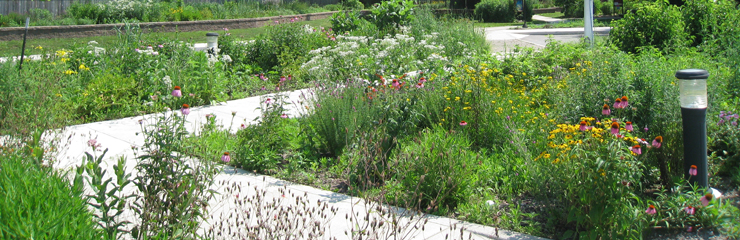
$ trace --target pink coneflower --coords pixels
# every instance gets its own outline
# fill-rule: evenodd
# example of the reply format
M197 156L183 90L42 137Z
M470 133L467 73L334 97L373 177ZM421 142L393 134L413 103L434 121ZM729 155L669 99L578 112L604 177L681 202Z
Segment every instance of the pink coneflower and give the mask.
M422 76L419 80L419 82L424 83L428 81L423 77Z
M270 98L266 98L268 99L264 102L267 104L268 104L268 105L273 103L272 99Z
M264 87L263 85L261 88L261 91L265 91L266 89L265 85Z
M460 126L466 126L468 123L464 121L462 121L458 124L460 124Z
M268 79L265 75L264 77L264 74L260 74L260 76L259 76L261 80L266 81L270 80L269 79L269 77Z
M617 98L615 101L614 105L613 103L613 108L618 109L619 109L623 108L622 101L621 103L621 98Z
M288 115L287 114L283 114L282 113L281 118L288 118Z
M246 124L242 123L240 126L241 129L246 129L247 125L246 127Z
M702 196L700 200L703 206L707 206L708 205L711 200L712 202L712 200L714 196L710 193L705 194L707 195Z
M188 104L183 104L181 110L182 114L184 115L188 115L190 112L190 108Z
M618 123L616 122L612 122L611 127L611 133L615 135L617 135L619 132L619 128L620 128Z
M424 87L424 83L420 82L418 83L417 83L416 87L419 88L423 88Z
M645 212L650 215L653 215L657 213L656 209L655 209L654 205L649 205Z
M172 94L173 97L182 97L182 95L181 88L179 86L175 86L174 89L171 94Z
M191 97L195 97L195 94L193 93L189 93L190 98Z
M281 83L285 81L286 81L286 77L285 76L281 76L280 79L279 83L280 82Z
M229 155L229 152L224 152L223 156L222 154L221 160L225 163L231 162L230 161L231 159Z
M625 129L629 131L634 131L634 129L632 123L633 122L627 121L625 124Z
M290 81L292 80L292 75L289 74L287 80Z
M691 165L689 170L689 174L692 176L696 176L698 174L697 167L696 165Z
M631 151L638 155L640 155L642 153L641 148L641 146L639 145L635 145L629 149L633 150Z
M392 84L393 88L400 89L400 84L398 80L397 79L393 79L392 82Z
M215 115L211 114L206 114L205 116L207 120L208 120L215 117Z
M159 48L163 48L164 46L160 44L161 45L158 45Z
M655 148L660 148L662 144L663 139L662 136L657 136L652 142L652 146Z
M580 131L586 131L588 130L588 126L586 125L589 124L585 121L581 121L580 124L580 128L579 126Z
M623 96L621 99L621 104L622 108L626 108L629 105L628 98L627 96Z
M690 206L687 207L683 210L685 210L687 214L692 215L694 215L696 210L694 207Z
M602 114L605 115L610 115L611 111L608 105L606 104L604 104L602 108Z

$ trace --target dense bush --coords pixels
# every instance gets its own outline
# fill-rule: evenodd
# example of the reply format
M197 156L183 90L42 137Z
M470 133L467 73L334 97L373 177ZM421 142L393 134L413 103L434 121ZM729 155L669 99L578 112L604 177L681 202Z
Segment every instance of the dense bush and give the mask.
M686 25L683 17L678 7L662 2L650 3L639 7L631 13L626 14L624 18L614 23L610 36L610 42L617 46L621 50L627 52L637 52L639 47L652 46L669 51L675 49L686 47L692 40L691 35L686 30Z
M342 12L338 12L333 14L330 18L330 23L331 21L333 31L341 34L355 30L359 27L361 21L364 21L364 19L360 18L359 12L355 11L346 11Z
M474 12L475 16L485 22L512 22L515 20L517 12L515 2L511 1L497 0L486 0L476 4Z
M17 149L2 147L0 151L0 197L0 239L102 239L102 234L94 222L92 213L88 211L87 205L83 197L82 189L72 187L67 177L51 168L39 165L36 158L43 149L35 152L30 149Z
M464 135L456 134L440 127L422 130L418 136L399 142L400 148L394 157L398 162L396 167L397 171L395 179L405 191L393 196L396 203L406 201L418 204L420 209L425 209L430 212L441 210L445 212L455 209L457 205L465 202L477 183L478 177L477 167L484 156L480 156L470 149L470 142Z
M411 22L414 18L415 3L410 0L388 0L375 5L371 11L369 18L379 29L387 31L391 29L395 29L399 26L405 26Z

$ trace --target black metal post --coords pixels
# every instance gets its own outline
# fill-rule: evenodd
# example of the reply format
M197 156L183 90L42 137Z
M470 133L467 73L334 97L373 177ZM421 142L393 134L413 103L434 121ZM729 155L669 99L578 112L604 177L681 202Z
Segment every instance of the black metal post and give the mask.
M684 69L676 72L675 76L679 81L681 109L683 130L684 154L684 176L699 187L708 188L707 139L706 123L707 101L706 81L709 76L708 71L701 69ZM691 166L696 166L696 176L691 176L690 172Z
M19 72L19 74L22 69L22 65L24 60L25 51L26 41L26 37L28 34L28 30L30 18L28 17L27 16L25 27L25 31L23 39L21 56L20 57Z
M708 187L707 141L706 122L706 108L700 109L682 108L681 111L683 123L684 153L684 176L692 183L704 188ZM692 165L697 166L697 176L689 176L689 170Z

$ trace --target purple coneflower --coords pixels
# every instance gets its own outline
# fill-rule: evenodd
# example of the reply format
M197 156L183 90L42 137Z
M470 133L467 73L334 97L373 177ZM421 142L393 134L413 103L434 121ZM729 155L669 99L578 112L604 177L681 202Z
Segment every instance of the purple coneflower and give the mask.
M181 87L177 86L175 86L174 89L171 94L172 94L173 97L182 97Z
M689 206L685 208L686 213L690 215L694 215L696 210L697 209L691 206Z
M689 170L689 174L692 176L696 176L698 174L697 167L696 165L691 165Z
M655 209L654 205L649 205L645 212L650 215L653 215L657 213L656 209Z
M184 115L188 115L190 112L190 108L188 104L183 104L181 110L182 114Z
M632 123L633 122L627 121L625 124L625 129L629 131L634 131L634 129Z
M620 128L618 123L616 122L612 122L611 127L611 133L615 135L617 135L619 132L619 128Z
M641 146L639 145L635 145L629 149L633 150L631 151L638 155L640 155L642 153L641 148Z
M707 193L707 194L701 197L700 201L702 202L703 206L707 206L711 200L712 200L714 196L710 193Z
M660 148L663 140L662 136L657 136L652 142L652 146L655 148Z
M231 159L229 155L229 152L224 152L223 157L222 155L221 160L225 163L231 162L230 161Z
M611 111L608 105L606 104L604 104L602 108L602 114L605 115L610 115Z

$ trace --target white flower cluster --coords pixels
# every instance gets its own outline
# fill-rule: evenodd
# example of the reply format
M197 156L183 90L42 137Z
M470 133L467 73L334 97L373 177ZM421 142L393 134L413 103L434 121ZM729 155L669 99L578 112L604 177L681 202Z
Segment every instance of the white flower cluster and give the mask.
M326 78L337 79L352 78L358 76L373 76L377 73L403 73L411 71L442 67L449 64L444 47L437 44L437 34L433 33L416 38L412 36L401 34L378 39L362 36L347 36L341 35L337 36L337 43L334 47L329 46L309 51L310 60L302 64L302 69L307 69L308 73L316 79L322 79Z

